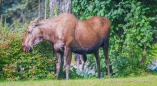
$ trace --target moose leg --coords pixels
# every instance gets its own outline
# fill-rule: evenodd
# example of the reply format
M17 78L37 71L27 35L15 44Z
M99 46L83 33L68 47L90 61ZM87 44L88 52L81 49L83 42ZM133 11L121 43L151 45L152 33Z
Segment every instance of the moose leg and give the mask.
M103 50L105 58L107 68L108 76L110 76L110 61L108 55L108 51L109 43L109 39L106 39L104 42Z
M66 61L65 60L66 64L65 62L66 70L66 78L68 81L69 77L69 73L71 61L72 53L70 49L71 48L65 48L64 52L64 56Z
M77 70L78 72L79 70L79 58L76 62Z
M86 55L80 55L80 57L82 65L82 70L84 70L85 63L87 58Z
M75 54L75 59L77 70L78 72L79 70L79 61L80 55L79 54Z
M58 79L59 77L61 64L61 53L56 51L55 50L56 59L57 57L56 70L56 76L57 74L56 78Z
M80 58L82 66L81 71L85 70L84 69L84 67L85 63L83 59L83 55L80 55Z
M98 76L96 77L100 78L100 59L99 54L99 50L97 50L94 54L96 59L98 71Z

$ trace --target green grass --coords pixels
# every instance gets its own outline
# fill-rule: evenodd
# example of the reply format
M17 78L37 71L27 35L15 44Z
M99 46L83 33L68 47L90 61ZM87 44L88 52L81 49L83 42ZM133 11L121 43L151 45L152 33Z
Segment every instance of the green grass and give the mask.
M157 86L157 76L153 75L147 75L149 76L137 77L121 78L116 78L100 79L87 79L71 80L40 80L24 81L0 81L0 86Z

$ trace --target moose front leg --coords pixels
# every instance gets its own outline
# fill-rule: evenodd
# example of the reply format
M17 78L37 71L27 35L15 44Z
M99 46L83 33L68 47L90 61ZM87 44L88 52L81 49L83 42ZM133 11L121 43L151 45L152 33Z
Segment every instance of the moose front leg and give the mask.
M56 59L57 59L56 68L56 78L59 79L60 70L61 66L61 58L62 56L60 52L55 51Z
M69 77L69 73L71 61L72 53L70 49L71 48L65 48L64 52L64 56L66 69L66 78L68 81Z

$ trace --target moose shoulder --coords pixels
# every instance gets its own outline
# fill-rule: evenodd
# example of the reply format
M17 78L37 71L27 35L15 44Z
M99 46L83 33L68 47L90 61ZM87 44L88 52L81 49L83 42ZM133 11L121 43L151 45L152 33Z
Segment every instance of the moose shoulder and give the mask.
M69 13L63 13L58 16L54 18L50 19L42 20L36 19L30 23L28 27L28 31L24 40L22 44L22 47L23 51L28 52L33 50L33 46L34 46L40 43L43 39L46 40L47 40L53 43L56 56L57 60L56 67L57 79L60 71L61 58L64 56L62 56L62 52L64 53L66 70L66 79L69 79L69 71L71 62L72 52L80 54L85 54L83 55L90 53L94 53L94 54L96 58L98 69L98 78L100 78L100 63L99 52L99 48L102 47L104 52L106 64L107 65L108 75L110 75L110 71L108 54L109 40L109 36L110 22L108 19L101 17L93 17L87 20L79 20L73 15Z

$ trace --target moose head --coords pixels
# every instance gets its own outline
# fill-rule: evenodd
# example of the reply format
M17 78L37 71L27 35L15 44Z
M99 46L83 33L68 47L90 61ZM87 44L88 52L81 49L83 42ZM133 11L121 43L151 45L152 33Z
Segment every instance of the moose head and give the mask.
M42 42L43 40L43 36L42 32L38 26L40 26L40 22L41 18L39 17L37 18L33 21L31 21L28 27L28 32L27 30L26 36L22 44L22 50L25 52L31 52L33 50L33 46L34 46Z

